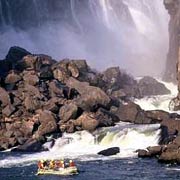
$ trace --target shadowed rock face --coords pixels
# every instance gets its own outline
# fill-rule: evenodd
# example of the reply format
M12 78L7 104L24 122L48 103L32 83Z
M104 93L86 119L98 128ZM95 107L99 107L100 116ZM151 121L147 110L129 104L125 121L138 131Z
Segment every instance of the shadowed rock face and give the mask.
M169 50L167 56L166 68L164 76L164 80L176 82L176 66L179 60L179 33L180 25L179 27L180 15L180 5L178 0L164 0L164 4L170 16L169 27Z
M8 58L2 61L2 66L0 66L0 72L2 72L4 66L8 61L9 66L1 77L0 98L0 149L2 150L19 145L14 151L37 151L41 149L42 143L46 142L46 136L54 133L60 135L64 132L72 133L81 130L86 130L92 132L100 127L112 126L119 121L129 122L139 124L161 123L165 130L163 136L163 140L169 137L176 129L178 125L171 126L169 121L173 120L175 124L179 122L174 119L178 117L175 113L173 116L163 111L144 111L137 105L129 100L132 97L143 97L143 93L139 94L142 83L139 83L126 73L121 71L120 67L112 67L101 73L97 72L89 67L85 60L75 60L65 59L58 62L54 60L49 56L40 54L33 55L24 49L17 47L12 47L7 56ZM152 92L154 96L154 87L157 93L162 94L161 88L155 88L162 85L154 80L147 80L146 77L143 81L147 85L150 81L152 90L148 90L149 96ZM116 92L122 92L124 96L115 96ZM126 90L131 88L131 93Z
M173 110L179 110L180 108L180 1L178 0L164 0L164 4L170 16L169 29L169 51L167 57L166 69L164 77L165 80L169 81L173 81L178 83L178 94L176 98L172 100L171 105Z

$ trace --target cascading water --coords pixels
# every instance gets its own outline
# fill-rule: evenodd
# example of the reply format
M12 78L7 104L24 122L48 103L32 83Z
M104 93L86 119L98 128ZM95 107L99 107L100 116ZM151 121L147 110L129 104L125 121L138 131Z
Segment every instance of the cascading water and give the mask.
M177 87L178 86L172 83L162 82L164 81L159 80L159 82L164 84L171 92L171 93L167 95L155 96L149 96L148 98L148 96L141 99L135 99L135 103L141 106L142 109L147 110L163 110L168 112L173 113L173 110L172 112L170 108L169 104L170 106L170 101L177 96L178 91ZM179 111L174 112L176 113L180 113Z
M62 138L57 139L54 146L50 148L48 152L44 152L27 155L20 155L19 157L15 157L11 156L6 158L7 159L0 160L0 167L4 167L24 165L30 164L37 160L41 158L46 159L53 159L70 158L77 159L81 161L95 160L102 159L106 160L111 159L130 157L136 156L135 150L141 148L145 148L149 146L157 145L159 141L160 133L159 125L134 125L126 123L121 123L113 127L103 128L96 131L92 134L86 131L82 131L71 134L64 134ZM114 156L110 157L103 157L96 154L102 150L111 147L115 146L120 147L120 153Z
M163 70L167 48L167 19L168 15L163 6L162 0L158 1L154 0L150 2L146 0L137 1L123 0L105 0L89 1L80 2L75 0L57 1L39 0L27 1L23 0L16 4L12 1L8 0L0 0L0 9L9 9L5 12L0 10L0 39L5 39L6 43L1 44L0 40L0 57L2 60L5 56L9 47L15 45L23 46L34 53L43 53L48 54L57 59L67 58L84 58L88 60L90 65L97 67L101 70L109 66L119 66L128 70L131 74L138 75L154 75L159 76ZM148 62L148 68L145 67Z

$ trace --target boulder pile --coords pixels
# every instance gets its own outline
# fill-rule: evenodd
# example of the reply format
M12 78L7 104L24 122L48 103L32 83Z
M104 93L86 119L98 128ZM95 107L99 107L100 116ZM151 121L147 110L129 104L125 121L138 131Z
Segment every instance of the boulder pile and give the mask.
M59 137L63 132L72 133L81 130L93 131L99 127L112 126L117 122L122 121L140 124L160 123L166 120L171 119L170 114L162 111L144 111L137 105L129 100L133 97L142 97L145 95L164 94L169 93L165 86L152 78L146 77L138 82L118 67L109 68L101 73L90 68L85 60L76 60L64 59L60 61L56 61L49 56L41 54L32 54L23 48L17 47L12 47L4 60L0 61L0 141L0 151L17 146L15 150L30 151L36 151L41 150L41 146L46 140L46 136L52 134L58 134ZM145 85L151 83L147 91ZM163 139L168 138L168 130ZM173 118L177 118L176 114Z

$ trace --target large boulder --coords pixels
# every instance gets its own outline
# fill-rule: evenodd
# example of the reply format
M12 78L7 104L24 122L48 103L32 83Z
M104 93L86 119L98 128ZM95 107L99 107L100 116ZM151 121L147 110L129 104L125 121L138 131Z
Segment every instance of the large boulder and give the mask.
M120 153L120 148L118 147L111 147L113 148L109 148L101 151L96 154L100 155L109 156L115 155L119 153Z
M95 118L95 114L94 113L90 113L84 112L79 118L73 121L73 123L76 127L80 127L84 130L90 131L94 131L98 126L99 125L99 121Z
M42 147L43 143L42 142L35 139L30 139L23 144L24 145L20 145L17 147L12 149L11 151L16 152L38 152L42 150L44 148Z
M77 115L78 107L73 103L69 103L71 104L66 104L60 108L59 115L59 116L61 120L61 122L65 123L66 122L71 119L75 119Z
M81 82L71 77L71 79L70 77L66 83L68 87L72 88L77 90L81 97L77 98L77 105L83 109L84 110L91 110L95 107L98 106L102 106L107 107L110 102L110 98L106 95L106 93L99 88L97 87L91 86L86 82Z
M164 84L159 82L155 79L151 77L147 76L143 78L139 81L138 85L139 91L141 96L146 96L159 95L170 94L170 90L167 89Z
M45 110L44 111L40 111L39 117L40 127L39 125L37 132L34 134L36 139L37 138L38 138L47 134L52 133L57 131L57 124L56 120L57 121L55 116L52 112Z
M27 72L29 71L24 71L23 74L23 79L25 83L33 86L37 85L39 81L39 77L37 75L34 71L31 71Z
M140 106L139 106L136 104L132 102L127 102L129 103L122 104L114 111L111 112L114 113L120 120L121 121L130 122L134 123L136 120L136 118L138 114L141 110Z

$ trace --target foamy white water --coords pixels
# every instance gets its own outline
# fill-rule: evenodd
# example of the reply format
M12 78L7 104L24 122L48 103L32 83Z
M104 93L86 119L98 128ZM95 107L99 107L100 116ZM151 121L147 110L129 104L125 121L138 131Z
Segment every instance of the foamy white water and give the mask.
M27 165L35 162L40 159L49 159L70 158L77 159L81 161L95 160L102 159L106 160L114 158L119 158L132 157L136 156L135 150L141 148L145 148L149 146L157 145L160 137L160 132L159 125L135 125L127 123L120 123L114 127L102 128L96 131L92 134L86 131L82 131L76 132L72 134L64 134L62 138L57 139L53 148L46 152L22 155L17 157L11 156L7 156L6 159L0 160L0 167L7 167L12 166ZM110 157L103 157L96 154L100 151L110 147L116 147L120 147L120 153L114 156Z
M164 84L171 92L170 94L165 95L151 96L147 96L141 99L135 99L135 101L134 102L139 105L140 105L141 108L145 110L163 110L169 112L174 112L169 109L169 104L172 99L176 97L178 92L177 87L178 86L172 83L169 83L159 80L158 81ZM176 111L176 113L180 113L180 112Z

